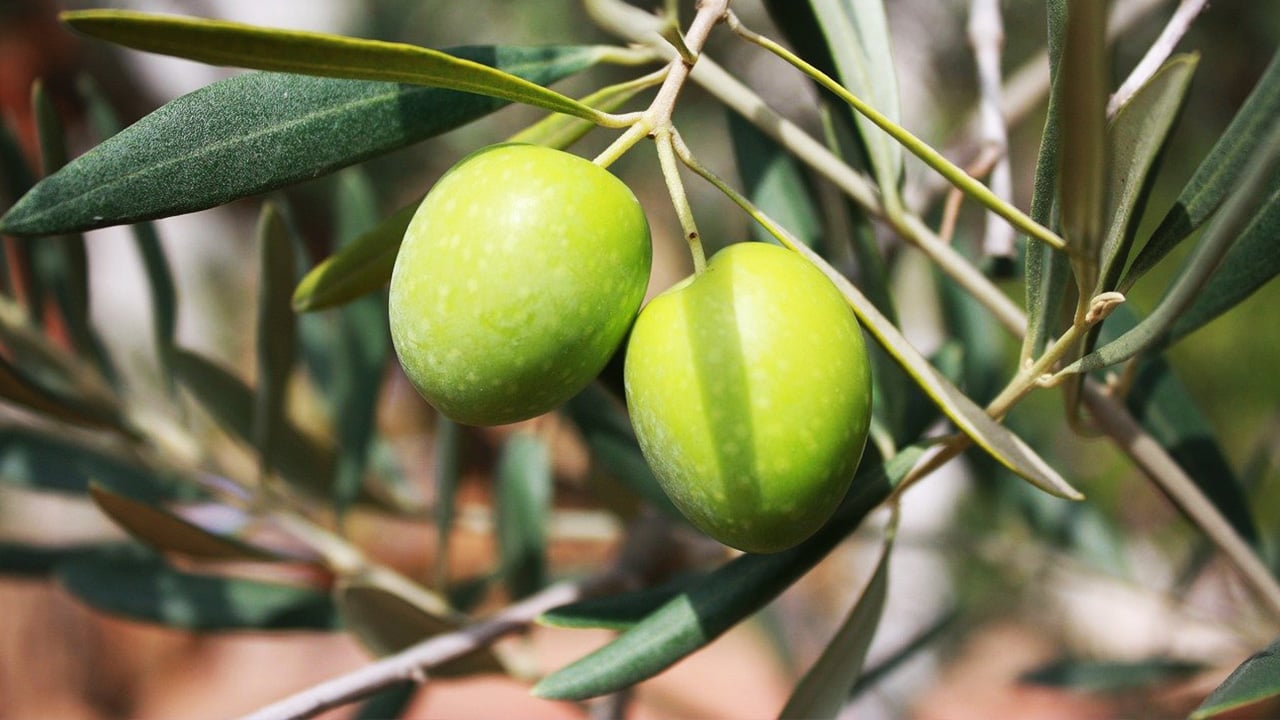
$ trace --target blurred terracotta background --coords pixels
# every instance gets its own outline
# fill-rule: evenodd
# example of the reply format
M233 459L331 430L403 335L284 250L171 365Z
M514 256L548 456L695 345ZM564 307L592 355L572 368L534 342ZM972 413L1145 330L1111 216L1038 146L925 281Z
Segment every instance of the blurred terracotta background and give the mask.
M1251 643L1187 607L1123 583L1065 569L1043 593L1033 587L957 624L964 627L894 671L850 708L851 718L910 717L928 720L1015 718L1029 720L1183 716L1251 649ZM240 714L368 662L371 656L345 635L258 635L239 633L199 636L108 617L84 608L49 582L0 579L0 718L223 718ZM797 678L821 650L869 575L880 541L873 521L767 611L635 691L626 718L763 718L776 716ZM29 157L37 156L29 102L31 83L41 78L51 90L80 152L88 146L75 84L78 73L91 70L127 119L135 119L168 99L225 75L226 71L112 51L73 36L56 21L58 9L89 5L52 0L0 0L0 117L21 139ZM252 235L253 207L238 204L160 224L185 298L178 330L183 342L246 369L252 364L244 331L253 312L237 302L254 294L241 257ZM940 550L966 479L958 473L907 499L888 612L868 666L887 656L949 610L957 592L950 579L971 548ZM1181 650L1216 659L1219 667L1138 697L1075 693L1018 682L1022 674L1069 653L1140 656ZM551 703L530 697L527 682L484 678L429 682L420 689L408 718L609 718L608 705ZM588 462L578 439L562 427L556 462L557 506L588 518L560 536L552 549L552 569L568 576L608 562L619 539L619 522L594 507ZM357 10L380 4L391 18L410 3L289 0L137 1L93 4L213 16L284 27L358 33L367 28ZM441 45L451 31L462 41L552 42L558 37L605 39L572 14L496 11L483 29L454 11L426 23L425 16L446 3L422 2L407 31L412 41ZM489 467L480 461L468 466L461 508L478 520L460 523L451 544L451 571L462 578L492 566L495 552L488 525ZM352 538L413 578L430 576L434 529L361 516L352 527ZM132 313L130 283L140 270L115 256L126 246L118 233L102 231L90 237L96 319L106 324ZM618 172L635 185L651 214L661 247L653 289L664 287L687 271L651 157L622 162ZM517 109L440 140L430 153L414 153L400 203L473 144L498 139L536 115ZM416 467L430 468L430 418L404 381L393 377L381 419L382 428ZM89 536L112 531L92 510L5 493L0 525L8 533L38 533L40 525L70 526ZM539 629L504 642L539 672L556 669L606 641L608 633ZM893 11L902 33L922 32L924 20L955 12L965 4L916 2ZM997 539L973 552L1037 566L1011 573L1032 584L1045 557L1019 555L1016 539ZM732 213L717 213L724 200L696 190L713 232L729 239L745 230ZM693 119L690 136L725 158L729 156L713 122ZM1216 575L1221 587L1202 591L1204 607L1220 609L1238 590L1225 572ZM1163 499L1148 492L1133 500L1154 525L1173 515ZM469 440L484 454L507 429L473 433ZM743 60L765 85L779 72L766 61ZM939 69L906 51L904 62L936 81ZM739 12L767 26L756 3L743 1ZM1255 709L1245 718L1280 714L1280 706ZM489 597L481 612L501 607L502 597ZM911 103L927 91L917 87L904 90ZM723 48L725 57L749 57L743 50ZM419 484L429 496L432 478L424 472ZM508 4L482 2L485 13ZM547 3L568 13L574 3ZM795 87L773 87L784 99ZM1246 78L1256 66L1240 60ZM1169 638L1175 625L1183 648Z

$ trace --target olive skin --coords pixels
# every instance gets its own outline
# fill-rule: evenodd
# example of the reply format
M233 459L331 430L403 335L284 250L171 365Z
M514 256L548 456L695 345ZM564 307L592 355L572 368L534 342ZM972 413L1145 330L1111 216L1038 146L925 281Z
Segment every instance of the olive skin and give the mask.
M593 380L619 346L643 301L651 265L650 231L643 210L629 187L605 169L567 152L532 145L506 144L483 148L460 161L434 185L411 220L396 259L388 293L392 341L404 371L421 395L448 418L469 425L499 425L527 419L555 409Z
M625 362L626 398L641 450L670 499L694 525L719 542L749 552L778 552L805 540L829 518L846 493L862 455L871 417L872 378L859 324L841 294L823 274L798 255L773 244L747 242L730 245L712 258L704 272L686 279L654 299L640 312L629 340Z

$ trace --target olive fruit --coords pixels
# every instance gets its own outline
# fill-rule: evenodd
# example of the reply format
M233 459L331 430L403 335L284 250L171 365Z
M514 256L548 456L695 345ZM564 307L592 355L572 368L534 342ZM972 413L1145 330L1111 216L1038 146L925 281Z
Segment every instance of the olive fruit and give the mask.
M871 374L859 324L841 294L822 273L801 257L776 245L750 242L733 244L716 254L702 273L687 278L652 300L638 315L628 344L624 369L627 404L642 452L669 498L694 525L718 541L748 552L775 552L793 546L812 534L828 519L845 494L859 462L867 436L871 410Z
M526 419L549 411L573 396L595 378L621 343L643 300L651 265L650 233L642 207L627 186L605 169L572 154L539 146L503 143L476 151L449 170L430 190L410 222L394 266L388 297L392 341L406 374L424 398L446 416L467 425L498 425Z

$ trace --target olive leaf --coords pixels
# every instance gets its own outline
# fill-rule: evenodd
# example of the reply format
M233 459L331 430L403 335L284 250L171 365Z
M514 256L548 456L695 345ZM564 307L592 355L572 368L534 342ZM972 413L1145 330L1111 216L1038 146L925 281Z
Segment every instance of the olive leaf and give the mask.
M533 688L533 694L550 699L583 699L613 692L647 679L704 646L772 600L830 552L865 516L887 498L892 486L910 471L926 450L921 446L910 446L883 465L860 467L851 491L829 522L811 537L786 551L765 555L746 554L697 579L602 648L547 676Z
M0 232L20 236L65 233L193 212L316 177L459 127L506 105L504 101L480 95L412 85L271 73L248 73L217 82L176 99L98 145L31 189L0 220ZM479 46L451 49L456 57L491 65L535 82L550 83L591 66L599 57L593 48L567 47L534 48Z
M587 119L600 117L593 109L530 81L479 62L418 46L311 32L265 28L237 23L115 10L65 11L60 18L80 32L136 49L212 64L340 78L406 83L475 93L533 105Z
M496 472L497 484L497 538L503 579L511 596L517 599L528 596L545 585L547 576L547 526L551 508L552 484L550 451L544 439L530 432L516 432L506 440L499 458Z
M409 224L421 201L419 198L388 216L375 226L348 243L309 271L297 285L291 301L296 312L312 312L347 303L382 288L389 282L400 245Z
M1236 709L1280 696L1280 640L1276 640L1267 647L1244 661L1191 713L1190 720L1209 720Z

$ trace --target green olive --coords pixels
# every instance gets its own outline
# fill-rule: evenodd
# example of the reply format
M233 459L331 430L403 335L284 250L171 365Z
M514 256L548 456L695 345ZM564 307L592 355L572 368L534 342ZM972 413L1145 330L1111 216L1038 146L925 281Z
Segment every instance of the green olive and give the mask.
M642 303L651 266L650 232L642 208L629 188L609 171L569 153L532 145L504 144L476 151L447 172L428 194L411 221L396 260L390 286L389 310L392 339L405 373L425 399L451 419L470 425L497 425L526 419L552 410L592 382L621 343Z
M666 493L695 526L721 542L748 552L777 552L799 543L826 522L847 491L864 449L871 415L872 379L859 324L841 294L823 274L798 255L774 245L751 242L731 245L712 258L704 272L684 280L650 302L636 319L625 357L626 397L640 447Z

